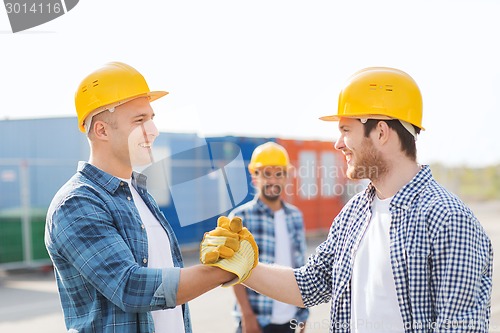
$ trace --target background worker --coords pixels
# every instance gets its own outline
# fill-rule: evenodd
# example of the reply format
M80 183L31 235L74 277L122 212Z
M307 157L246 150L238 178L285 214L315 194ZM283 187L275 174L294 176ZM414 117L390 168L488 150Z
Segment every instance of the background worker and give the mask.
M338 122L340 136L335 145L345 156L347 163L347 176L352 179L368 178L371 182L366 189L353 197L334 220L326 241L320 244L304 266L296 269L259 263L245 283L248 287L282 302L308 307L331 301L330 332L488 332L492 283L493 252L490 240L471 210L458 198L439 185L433 178L429 166L418 164L416 157L416 137L422 129L422 98L417 83L406 73L395 68L373 67L356 72L349 80L340 93L337 113L320 119Z
M290 163L287 151L279 144L272 142L267 142L257 147L253 152L248 168L252 178L252 183L257 191L255 198L251 201L235 209L229 216L241 216L244 224L252 233L259 248L259 262L270 264L276 263L281 265L296 268L305 264L306 246L303 218L301 211L296 207L284 201L282 195L286 185ZM240 284L233 286L237 302L235 313L238 323L237 333L276 332L295 332L290 323L292 320L304 323L308 318L309 310L280 302L264 296Z
M184 268L179 245L171 227L146 188L146 177L133 171L134 167L150 164L152 145L159 133L153 121L154 113L150 103L168 93L163 91L150 91L144 77L135 69L125 63L113 62L98 69L83 79L75 95L75 101L79 129L87 135L90 146L90 161L79 163L77 172L56 194L48 210L45 239L46 247L53 263L66 325L68 332L163 332L188 333L192 332L188 307L186 302L234 278L234 274L223 269L202 265Z

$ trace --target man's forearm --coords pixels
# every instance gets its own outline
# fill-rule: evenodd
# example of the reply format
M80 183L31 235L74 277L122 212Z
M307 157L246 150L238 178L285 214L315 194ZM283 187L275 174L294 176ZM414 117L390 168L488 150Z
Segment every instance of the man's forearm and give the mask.
M213 289L218 286L235 278L235 275L216 267L197 265L187 268L182 268L181 270L176 303L178 304L183 304Z
M303 301L296 281L294 273L292 268L275 265L271 265L259 263L253 270L250 277L244 282L244 285L262 294L279 301L300 307L304 307Z
M245 286L241 285L242 284L238 284L233 286L234 293L237 301L240 307L240 308L242 315L244 315L248 313L253 313L248 297L248 295Z

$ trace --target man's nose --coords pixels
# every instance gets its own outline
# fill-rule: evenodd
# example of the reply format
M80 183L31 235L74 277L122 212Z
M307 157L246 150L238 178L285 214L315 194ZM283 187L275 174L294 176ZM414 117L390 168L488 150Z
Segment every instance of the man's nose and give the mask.
M143 124L145 132L148 136L150 135L154 137L157 137L159 134L159 132L153 120L148 120Z
M343 136L340 136L336 142L334 144L335 149L339 150L343 150L341 149L345 148L344 139L343 141Z

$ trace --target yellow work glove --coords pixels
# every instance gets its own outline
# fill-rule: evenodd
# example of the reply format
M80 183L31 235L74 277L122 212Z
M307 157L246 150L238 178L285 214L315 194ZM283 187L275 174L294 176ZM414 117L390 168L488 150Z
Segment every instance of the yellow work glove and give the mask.
M246 280L250 276L251 270L258 264L258 248L252 235L247 228L242 227L242 220L238 217L234 217L230 220L226 216L221 216L218 220L218 227L204 235L204 238L200 246L200 261L204 264L211 266L215 266L237 275L237 278L224 284L223 287L228 287ZM235 234L239 242L239 249L232 245Z
M229 258L233 256L235 252L239 250L240 244L238 232L242 230L242 223L241 218L237 217L234 218L230 221L226 216L220 216L217 222L217 227L213 230L204 234L203 240L200 245L200 261L204 264L212 264L223 258Z

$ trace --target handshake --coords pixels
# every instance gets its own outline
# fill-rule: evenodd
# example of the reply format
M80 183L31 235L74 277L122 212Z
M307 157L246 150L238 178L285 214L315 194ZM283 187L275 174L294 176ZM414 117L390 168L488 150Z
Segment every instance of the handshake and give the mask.
M231 220L225 216L220 216L217 222L217 227L213 230L204 234L203 240L200 245L200 259L201 263L211 266L215 266L237 275L237 278L222 285L225 287L244 282L250 276L251 270L258 264L258 247L252 235L247 228L242 226L242 218L235 216Z

